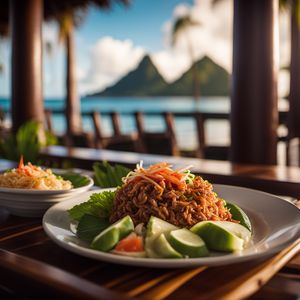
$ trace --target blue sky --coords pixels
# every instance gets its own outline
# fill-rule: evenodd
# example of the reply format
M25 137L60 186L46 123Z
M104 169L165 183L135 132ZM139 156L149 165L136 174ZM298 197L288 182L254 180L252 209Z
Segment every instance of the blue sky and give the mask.
M98 39L103 36L109 35L121 40L128 39L132 40L134 44L141 45L150 51L158 51L162 46L161 28L164 23L171 18L174 8L178 5L184 3L191 5L194 4L192 0L187 1L177 0L131 0L132 4L127 7L117 4L113 5L112 11L100 11L92 8L85 23L79 28L78 33L83 36L88 44L93 44Z
M171 47L171 34L174 21L177 17L188 14L202 25L191 29L186 33L190 36L195 53L198 60L204 55L208 55L219 64L231 72L232 53L232 27L233 13L232 0L224 0L213 6L211 0L131 0L132 4L127 7L116 3L110 11L102 11L91 8L82 26L76 30L76 55L78 86L78 90L81 95L101 90L113 84L130 71L134 69L145 54L149 54L154 64L165 79L170 82L176 79L189 68L192 62L187 50L186 37L181 37L175 47ZM65 94L65 64L64 47L58 44L56 23L43 25L43 39L50 42L55 46L53 55L49 57L44 53L43 69L44 73L44 97L49 98L62 98ZM10 92L10 42L0 42L0 60L4 65L4 74L0 75L0 95L9 96ZM284 30L282 36L284 47L281 48L283 60L282 65L286 64L288 60L288 38ZM287 29L288 18L284 18L282 24L281 28ZM285 82L282 86L286 86L288 79L285 75Z

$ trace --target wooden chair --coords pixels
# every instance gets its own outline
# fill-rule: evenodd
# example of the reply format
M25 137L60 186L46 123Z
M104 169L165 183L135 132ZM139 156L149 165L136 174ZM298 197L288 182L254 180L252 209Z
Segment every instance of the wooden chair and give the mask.
M58 143L64 145L68 147L83 147L90 148L94 147L93 135L89 133L84 132L72 133L74 134L67 133L63 135L57 135L54 130L53 126L53 122L52 111L50 110L46 110L44 111L45 117L45 123L44 125L46 130L55 135L58 139Z
M146 153L156 154L169 155L179 156L180 152L177 143L175 133L174 118L172 113L168 112L163 114L166 127L166 131L157 133L150 132L146 132L144 128L144 117L142 112L136 112L135 115L136 122L136 126L138 131L139 139L139 143L141 152Z
M114 134L110 137L105 137L102 130L102 122L100 113L95 111L90 114L93 120L94 130L94 144L95 148L100 149L105 149L123 151L129 151L138 152L140 151L137 134L134 133L130 134L122 134L121 126L120 117L119 113L113 111L110 115Z
M47 108L44 112L45 119L45 123L44 125L46 130L50 132L50 133L54 133L53 129L52 116L52 111L48 109Z
M228 160L229 158L229 148L230 147L226 146L206 145L205 122L206 120L204 114L200 113L196 113L195 118L196 125L196 129L198 141L198 146L196 150L196 157L201 158L219 160Z

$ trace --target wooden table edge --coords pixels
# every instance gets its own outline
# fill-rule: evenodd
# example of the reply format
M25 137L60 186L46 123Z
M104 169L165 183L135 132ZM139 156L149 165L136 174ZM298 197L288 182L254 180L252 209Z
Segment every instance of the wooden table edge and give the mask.
M115 300L123 299L127 299L127 297L110 290L104 288L98 285L56 267L43 262L14 253L6 250L0 249L0 268L1 268L19 275L24 276L40 284L46 285L72 297L79 299L117 299Z

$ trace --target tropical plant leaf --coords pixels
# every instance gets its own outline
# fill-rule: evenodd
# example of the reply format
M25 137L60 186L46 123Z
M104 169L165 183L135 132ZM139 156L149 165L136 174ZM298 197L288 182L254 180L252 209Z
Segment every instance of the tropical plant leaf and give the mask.
M56 137L52 134L48 132L44 132L42 128L40 123L33 121L29 121L21 126L15 136L12 134L5 138L0 140L0 154L5 158L11 160L18 161L21 155L23 155L25 161L29 161L33 163L37 163L38 156L40 149L44 146L52 145L57 143Z
M126 176L130 171L131 170L121 165L116 164L115 166L111 166L107 161L101 162L103 163L98 162L93 165L94 174L94 178L95 184L99 186L104 188L111 187L116 187L121 185L122 183L122 178Z

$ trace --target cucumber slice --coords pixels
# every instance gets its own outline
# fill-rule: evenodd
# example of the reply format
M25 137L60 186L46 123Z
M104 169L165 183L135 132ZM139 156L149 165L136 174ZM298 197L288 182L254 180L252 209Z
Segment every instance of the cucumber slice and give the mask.
M175 230L170 232L168 240L171 246L176 250L185 256L192 257L197 257L208 256L209 253L205 244L203 240L197 235L189 230L185 228L177 230Z
M157 250L153 244L153 243L158 236L162 233L166 233L167 235L170 231L174 230L179 229L179 228L163 220L153 216L151 216L148 222L147 227L145 242L145 250L148 257L157 258L162 257L157 253L156 249Z
M118 242L125 237L131 232L134 230L134 225L132 220L129 216L125 216L125 217L111 225L95 237L92 242L91 245L92 248L98 250L106 252L110 250L115 247Z
M233 251L242 250L246 246L249 241L251 237L251 232L243 226L239 224L231 222L225 221L204 221L196 224L190 230L195 233L199 235L204 241L209 249L219 251L227 251L231 252Z
M152 245L155 250L155 251L160 258L182 258L182 255L171 246L166 237L164 233L160 233L158 237L155 238Z
M252 231L252 226L249 218L245 212L238 206L232 203L227 202L226 205L226 209L227 207L230 211L234 220L236 220L240 221L240 224L247 228L250 231Z

